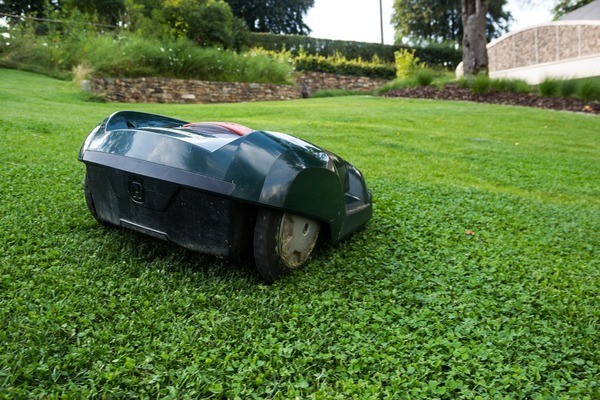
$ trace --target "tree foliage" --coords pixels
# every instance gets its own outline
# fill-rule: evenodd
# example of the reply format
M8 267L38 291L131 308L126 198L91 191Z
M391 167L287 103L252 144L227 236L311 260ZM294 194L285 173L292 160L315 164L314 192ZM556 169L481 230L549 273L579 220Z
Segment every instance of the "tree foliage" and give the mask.
M220 1L211 1L194 10L186 16L188 28L185 34L188 38L201 45L215 47L223 46L226 48L241 48L245 43L247 28L242 20L233 16L232 10L227 3Z
M10 14L22 16L26 15L38 17L48 17L51 12L61 11L66 13L75 9L84 14L95 16L98 21L108 24L116 24L125 11L125 0L50 0L0 0L0 12Z
M246 43L248 31L287 34L306 35L311 31L304 21L304 16L314 4L314 0L85 0L0 0L0 12L22 16L26 15L38 17L48 16L48 11L57 11L66 15L73 9L103 24L125 27L129 30L139 31L150 36L168 36L187 37L202 45L230 48L240 48Z
M308 11L314 4L314 0L225 0L230 5L234 15L244 20L251 31L281 34L287 34L306 35L310 32L310 28L304 23L303 18Z
M592 2L594 0L560 0L556 5L553 10L555 20L558 19L564 15L575 10Z
M229 5L221 0L74 0L23 0L0 0L0 11L5 13L66 20L70 19L74 12L88 16L90 21L124 28L150 37L169 38L186 37L203 46L220 47L231 49L239 49L245 45L248 32L243 20L234 16ZM37 30L41 33L48 31L45 28Z
M47 4L47 0L2 0L0 3L0 12L9 14L20 15L28 14L41 15L45 11Z
M75 8L85 14L96 16L101 23L115 25L119 22L126 9L124 0L90 0L86 1L76 0L64 0L59 3L62 9L71 9Z
M461 0L395 0L392 21L395 27L398 40L404 40L416 45L445 42L460 43L463 36L463 24L461 14ZM490 0L486 21L486 36L488 40L498 37L508 30L508 26L512 18L509 12L503 10L507 0Z

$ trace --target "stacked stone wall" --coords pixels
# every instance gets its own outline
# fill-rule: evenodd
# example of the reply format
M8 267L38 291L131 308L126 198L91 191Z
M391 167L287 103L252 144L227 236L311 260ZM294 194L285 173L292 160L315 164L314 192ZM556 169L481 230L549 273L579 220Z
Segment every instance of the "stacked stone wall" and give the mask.
M255 83L225 82L213 82L193 80L154 78L121 78L117 79L105 78L94 78L91 82L91 92L101 95L110 102L153 103L224 103L297 99L301 97L301 93L296 86L290 85L260 84Z
M490 72L502 71L504 70L546 63L557 62L584 57L588 57L600 54L600 22L577 21L577 23L571 22L556 22L523 30L509 35L488 45L489 66Z
M368 92L382 85L387 81L380 79L311 72L300 75L295 85L285 85L250 83L234 82L213 82L192 80L157 78L93 78L89 84L90 92L103 96L108 102L152 103L224 103L266 101L291 100L312 95L319 89L342 89Z
M356 91L362 91L366 92L374 90L384 85L388 80L373 78L352 76L315 72L305 72L297 79L297 85L303 88L303 93L310 95L314 94L317 90L325 90L338 89Z

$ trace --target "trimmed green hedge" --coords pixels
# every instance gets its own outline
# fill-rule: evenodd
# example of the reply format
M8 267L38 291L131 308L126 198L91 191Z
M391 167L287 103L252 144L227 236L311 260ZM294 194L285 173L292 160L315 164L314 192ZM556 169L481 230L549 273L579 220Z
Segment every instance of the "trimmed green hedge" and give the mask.
M404 49L413 50L410 46L398 45L383 45L375 43L322 39L296 35L281 35L258 33L251 33L250 40L252 46L274 51L289 50L295 55L299 53L301 49L307 53L313 55L332 56L339 52L349 59L355 59L372 60L376 54L382 61L393 63L395 50ZM415 54L420 60L431 66L439 66L453 70L460 62L462 58L461 50L445 45L435 44L425 48L415 47Z
M261 47L268 50L277 51L286 50L290 51L295 55L299 54L301 50L312 55L333 56L337 53L342 53L347 59L356 59L361 58L367 60L371 60L376 53L383 61L394 62L394 46L371 43L313 38L305 36L295 35L283 35L260 33L251 33L250 38L250 43L255 47Z
M294 58L294 64L297 70L302 71L311 71L356 76L363 76L373 78L390 79L394 79L396 72L395 64L389 63L382 63L381 60L365 61L362 59L349 59L338 53L328 57L318 55L300 54Z

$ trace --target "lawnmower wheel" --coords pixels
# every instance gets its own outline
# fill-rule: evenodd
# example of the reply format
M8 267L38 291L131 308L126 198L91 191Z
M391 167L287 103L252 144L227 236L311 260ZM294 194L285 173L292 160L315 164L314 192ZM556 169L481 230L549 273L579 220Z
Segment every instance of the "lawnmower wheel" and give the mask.
M309 257L317 241L320 228L320 224L314 220L292 214L270 209L260 209L257 216L254 233L254 258L259 273L267 282L274 282L293 270L299 268Z

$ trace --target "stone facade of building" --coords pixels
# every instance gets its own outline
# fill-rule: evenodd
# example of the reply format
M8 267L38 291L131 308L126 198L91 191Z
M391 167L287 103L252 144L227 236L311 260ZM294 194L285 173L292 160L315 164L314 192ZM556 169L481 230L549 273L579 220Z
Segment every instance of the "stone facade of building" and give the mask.
M571 22L557 22L539 26L535 26L506 36L488 45L489 67L491 72L551 62L556 62L583 57L593 56L600 54L600 23L586 23L582 21L575 21Z
M250 83L234 82L214 82L191 80L156 78L94 78L89 83L89 88L92 93L103 96L108 102L155 103L223 103L265 101L290 100L308 96L320 89L341 89L361 91L370 91L384 84L386 80L312 72L301 74L295 85L285 85Z

